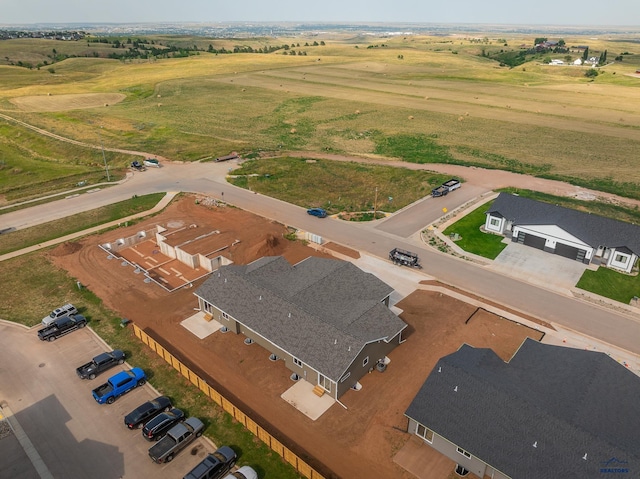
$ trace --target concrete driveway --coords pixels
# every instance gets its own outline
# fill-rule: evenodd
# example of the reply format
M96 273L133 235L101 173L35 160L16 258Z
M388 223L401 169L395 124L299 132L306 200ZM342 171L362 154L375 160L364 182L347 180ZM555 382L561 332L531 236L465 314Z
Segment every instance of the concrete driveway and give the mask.
M150 444L142 438L139 430L130 431L124 426L123 417L140 404L158 395L149 385L134 390L110 405L99 405L92 399L91 390L121 369L126 369L126 365L112 369L92 381L82 381L75 375L75 368L106 349L105 345L87 328L69 334L52 343L42 342L36 336L36 327L30 330L12 323L0 322L0 403L8 405L32 447L27 447L27 452L40 464L39 477L94 479L181 477L213 450L209 442L203 438L197 440L170 463L162 466L153 463L147 454ZM26 475L15 474L10 477L33 477L33 469L24 455L20 464L10 463L16 473L23 471ZM10 464L9 459L0 453L0 471L6 471ZM6 444L15 447L17 442L11 438Z
M574 287L587 267L585 264L557 255L545 252L541 250L506 240L510 242L493 262L491 269L516 278L560 292L570 294L569 290Z

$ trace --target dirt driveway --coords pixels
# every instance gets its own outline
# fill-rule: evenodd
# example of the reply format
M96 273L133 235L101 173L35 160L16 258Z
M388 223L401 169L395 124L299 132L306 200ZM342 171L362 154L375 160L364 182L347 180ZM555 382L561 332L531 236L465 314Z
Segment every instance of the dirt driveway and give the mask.
M247 413L330 477L359 478L412 478L391 459L407 440L405 410L439 358L455 351L465 342L478 347L492 347L503 359L508 359L527 335L539 339L541 334L440 293L418 291L397 304L404 312L401 317L409 324L407 341L390 354L391 363L384 373L374 372L361 379L362 391L348 391L341 399L346 408L336 404L314 423L279 397L292 383L283 362L269 362L269 353L257 345L246 346L241 335L215 333L201 341L178 323L192 313L197 304L190 288L169 293L152 284L145 284L132 268L107 260L106 254L97 247L97 243L134 233L152 225L181 220L208 224L222 230L233 228L241 241L233 252L233 260L241 264L265 255L283 254L292 264L310 255L321 254L299 243L283 239L284 226L234 208L208 208L194 203L193 197L187 196L156 217L130 228L62 245L50 253L51 260L82 282L122 316L132 319L205 377L215 387L227 395Z

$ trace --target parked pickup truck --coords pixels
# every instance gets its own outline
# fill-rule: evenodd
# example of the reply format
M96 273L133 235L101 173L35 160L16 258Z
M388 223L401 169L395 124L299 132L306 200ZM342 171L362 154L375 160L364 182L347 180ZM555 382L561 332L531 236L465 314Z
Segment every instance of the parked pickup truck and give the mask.
M111 352L103 353L95 357L89 362L81 366L76 369L77 375L82 379L88 379L93 380L99 374L111 368L116 365L123 364L125 359L125 355L123 351L119 350L115 350Z
M168 431L166 435L162 439L149 449L149 455L153 461L159 464L171 461L175 455L189 444L196 438L202 435L204 428L204 424L197 417L190 417L183 422L176 425Z
M92 391L93 398L100 404L111 404L120 396L139 386L145 385L146 380L146 376L143 370L137 367L127 371L123 371L109 378L108 381Z
M456 179L451 179L444 183L440 186L432 190L432 196L435 197L446 196L450 192L461 187L460 181Z
M67 334L85 326L86 326L87 322L86 318L82 315L76 314L77 315L64 316L53 321L50 325L38 330L38 336L40 340L45 341L45 340L52 341L56 340L59 337Z

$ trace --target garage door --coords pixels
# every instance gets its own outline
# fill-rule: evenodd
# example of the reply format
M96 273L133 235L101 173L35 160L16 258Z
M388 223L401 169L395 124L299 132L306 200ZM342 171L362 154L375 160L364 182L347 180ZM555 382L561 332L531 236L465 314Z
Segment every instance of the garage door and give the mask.
M581 249L575 247L559 243L556 243L555 254L571 259L576 260Z
M524 237L523 244L529 246L539 249L544 249L545 243L545 238L529 234L524 234Z

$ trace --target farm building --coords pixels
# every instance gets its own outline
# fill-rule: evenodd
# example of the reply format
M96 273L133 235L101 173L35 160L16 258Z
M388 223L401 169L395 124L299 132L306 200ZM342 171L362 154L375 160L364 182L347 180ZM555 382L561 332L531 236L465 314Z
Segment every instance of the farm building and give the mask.
M629 273L640 256L640 226L608 218L501 192L486 214L485 230L511 237L512 242L517 242L585 263L600 264Z
M621 472L623 477L637 477L640 472L640 430L638 398L640 394L640 378L604 353L543 344L527 338L510 362L505 363L491 349L477 349L465 344L456 352L440 359L406 411L409 433L417 435L427 444L457 463L457 472L464 474L466 469L479 477L504 478L600 478L611 472Z
M304 379L335 399L356 385L361 377L379 364L386 365L389 361L386 355L403 341L402 332L408 326L389 309L389 297L394 289L370 274L362 271L351 263L338 260L310 257L293 266L283 257L263 257L247 265L224 265L194 293L198 298L200 308L228 330L245 335L245 343L255 342L283 361L293 373L292 377Z

